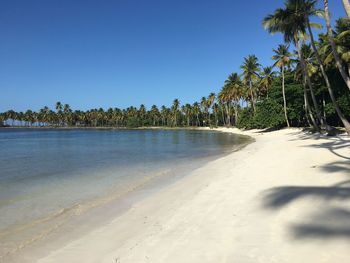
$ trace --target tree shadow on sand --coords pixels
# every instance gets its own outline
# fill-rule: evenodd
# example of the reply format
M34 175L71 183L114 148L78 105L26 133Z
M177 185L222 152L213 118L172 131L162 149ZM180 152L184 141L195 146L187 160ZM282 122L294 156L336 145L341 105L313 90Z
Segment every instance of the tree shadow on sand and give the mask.
M303 146L306 147L310 147L329 150L331 153L343 159L349 160L350 162L350 156L340 153L338 152L343 150L350 149L350 142L349 138L342 135L331 137L325 135L319 134L312 134L303 132L303 133L298 132L298 137L292 140L307 140L309 139L320 140L322 139L323 141L316 144L309 145Z
M291 203L298 200L311 197L326 201L324 206L320 207L320 212L307 217L306 223L298 224L293 224L290 226L291 236L296 239L309 238L329 238L344 238L350 241L350 215L349 202L347 208L331 205L330 201L335 200L350 200L350 181L344 181L331 186L290 186L273 188L265 192L263 200L263 204L265 208L273 210L281 209Z
M318 220L314 223L302 224L296 224L291 226L292 234L294 238L339 238L350 239L350 210L346 209L338 208L328 208L313 216Z

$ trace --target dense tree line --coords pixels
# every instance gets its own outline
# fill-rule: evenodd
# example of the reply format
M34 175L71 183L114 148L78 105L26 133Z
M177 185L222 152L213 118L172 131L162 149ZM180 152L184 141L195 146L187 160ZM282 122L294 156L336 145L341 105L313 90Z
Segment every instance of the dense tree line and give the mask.
M179 100L175 99L170 107L162 106L158 108L155 104L148 110L143 104L137 108L132 106L126 109L112 108L105 110L101 108L86 111L72 110L69 105L57 102L54 109L45 107L37 112L29 110L25 112L17 112L10 110L0 114L0 121L6 121L9 125L17 123L26 126L49 126L108 127L167 126L171 127L186 126L236 126L240 128L275 128L295 126L309 126L316 131L324 130L331 131L333 126L343 126L350 135L350 126L349 122L350 114L350 18L346 17L338 19L334 28L331 27L328 0L323 0L324 10L316 9L317 0L287 0L283 6L264 18L262 23L264 28L271 33L282 33L285 43L273 48L271 54L273 65L262 66L255 55L249 55L243 59L240 72L230 74L217 94L212 93L191 104L181 105ZM313 29L321 29L320 25L310 21L316 16L324 18L326 22L326 30L315 39ZM349 4L348 0L343 0L344 8L348 11Z

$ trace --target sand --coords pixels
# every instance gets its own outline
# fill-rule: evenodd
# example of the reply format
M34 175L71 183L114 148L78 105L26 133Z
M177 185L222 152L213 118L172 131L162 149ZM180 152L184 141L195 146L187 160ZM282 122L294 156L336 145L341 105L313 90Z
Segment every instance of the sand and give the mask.
M235 129L219 129L225 132L235 132L252 136L256 141L243 149L211 162L193 172L188 176L137 203L127 211L107 224L95 229L38 259L39 263L58 262L98 262L119 263L164 262L168 263L205 262L338 262L350 262L350 140L346 136L328 137L307 134L298 129L288 129L267 133L256 131L242 132Z

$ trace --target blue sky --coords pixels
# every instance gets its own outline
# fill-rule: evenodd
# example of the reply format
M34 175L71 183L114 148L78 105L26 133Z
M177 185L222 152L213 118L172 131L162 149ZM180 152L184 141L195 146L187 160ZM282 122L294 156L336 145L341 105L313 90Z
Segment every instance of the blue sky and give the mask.
M272 36L263 30L261 23L262 18L284 4L282 0L252 0L248 1L218 0L113 0L40 0L23 1L11 0L1 0L0 8L0 111L11 109L22 111L28 109L37 110L46 105L53 108L56 101L70 104L73 109L80 109L117 107L122 108L143 103L149 108L152 104L161 105L169 105L175 97L183 103L191 103L212 92L218 92L227 76L232 72L238 71L244 56L254 53L263 65L270 65L271 49L281 43L281 35ZM333 17L345 16L341 0L330 2Z

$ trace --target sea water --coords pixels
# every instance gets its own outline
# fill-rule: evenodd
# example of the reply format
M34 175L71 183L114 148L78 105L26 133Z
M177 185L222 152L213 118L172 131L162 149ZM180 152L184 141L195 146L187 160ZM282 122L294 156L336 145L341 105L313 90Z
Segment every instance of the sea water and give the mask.
M118 199L124 195L138 190L163 178L172 179L183 176L190 171L207 162L234 150L247 142L247 138L239 135L209 131L187 130L127 130L61 129L12 129L2 128L0 134L0 258L15 252L55 231L69 220L89 210Z

